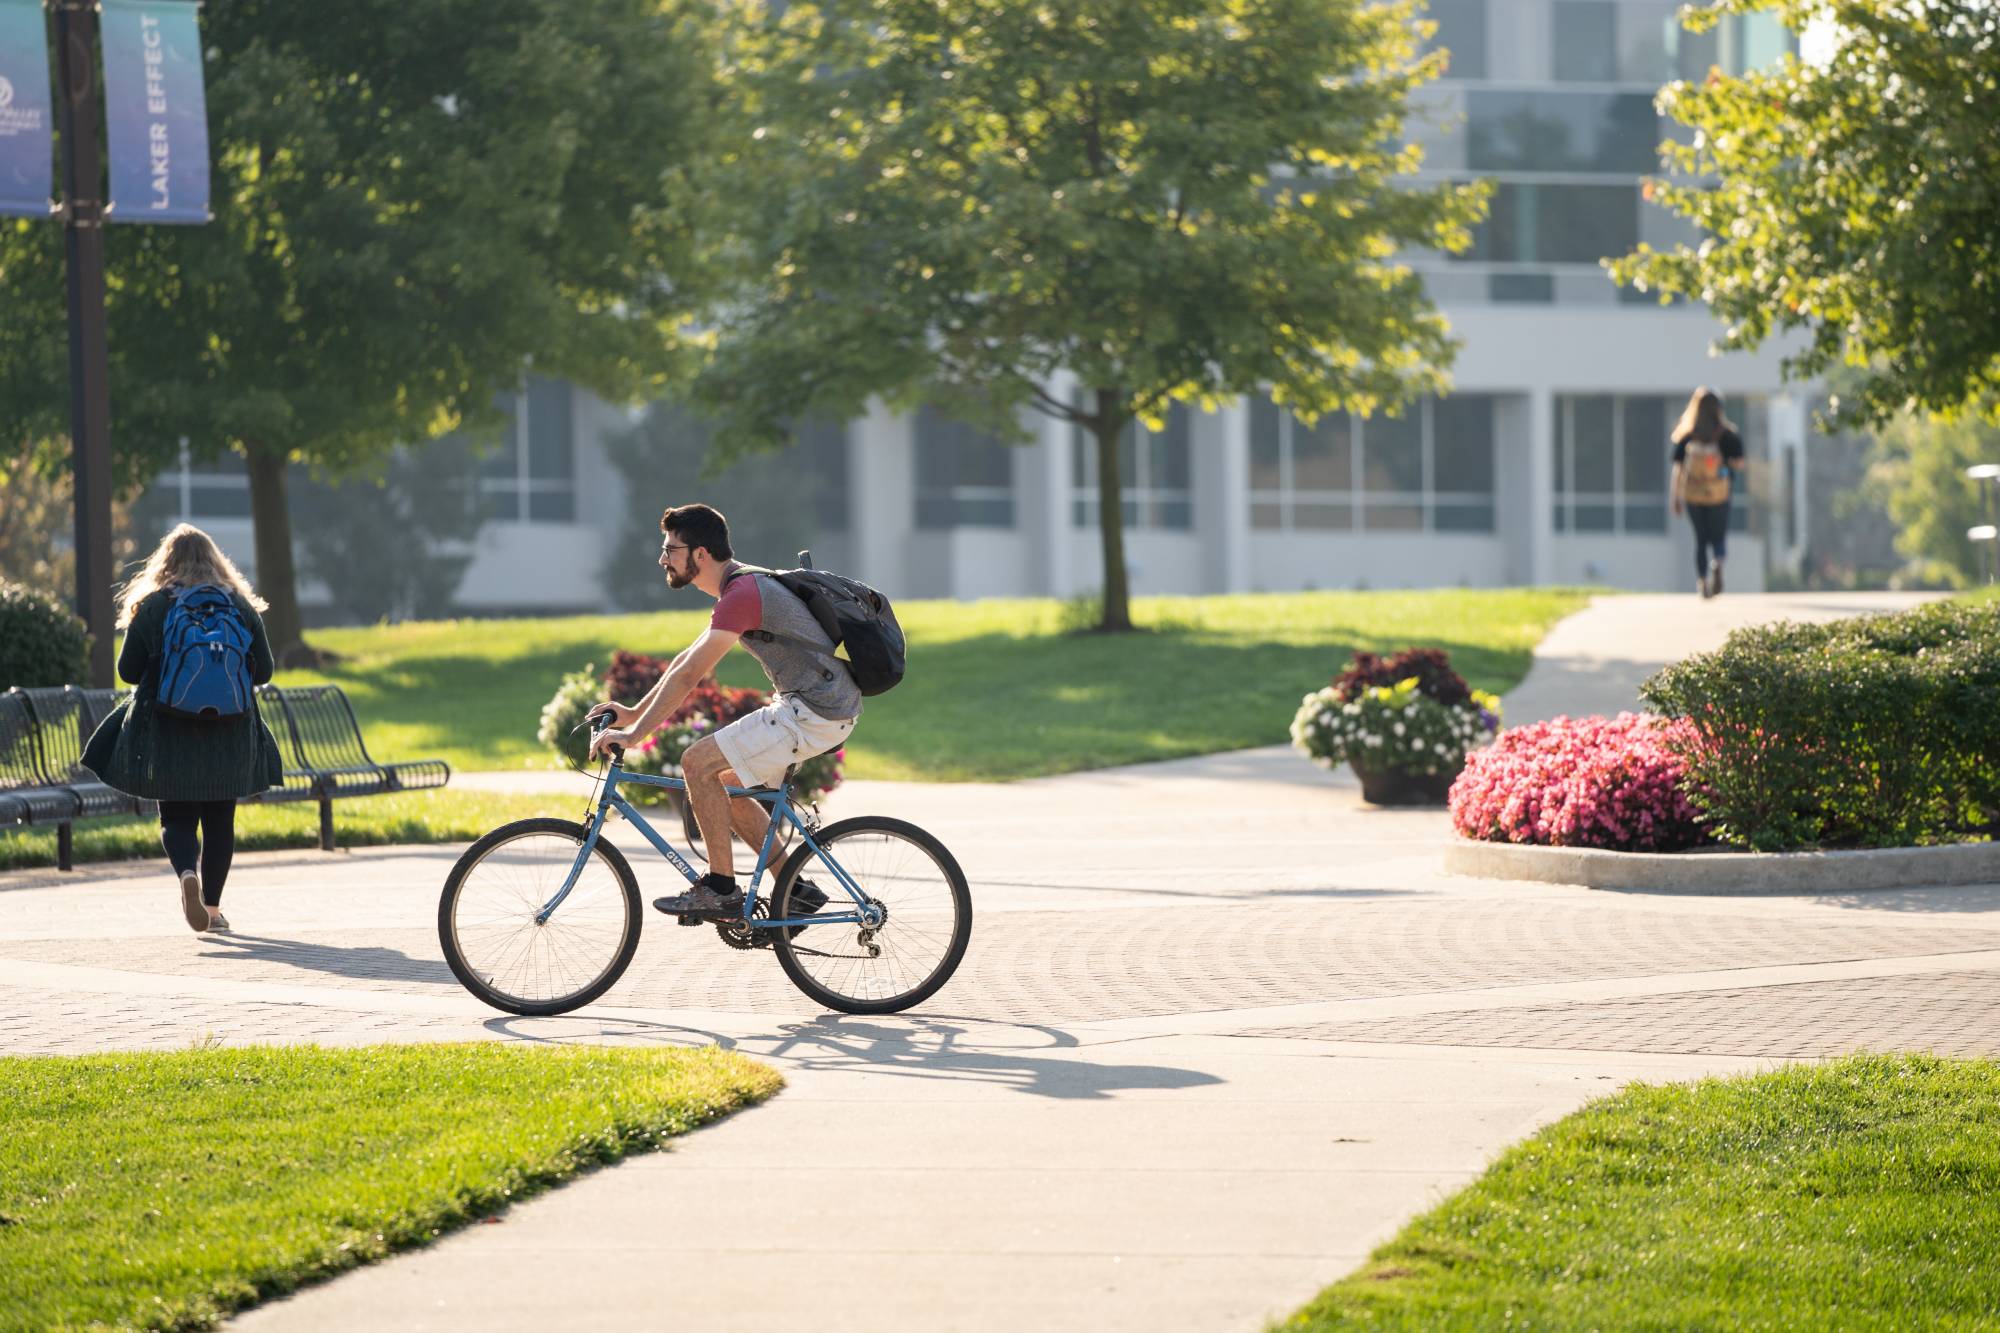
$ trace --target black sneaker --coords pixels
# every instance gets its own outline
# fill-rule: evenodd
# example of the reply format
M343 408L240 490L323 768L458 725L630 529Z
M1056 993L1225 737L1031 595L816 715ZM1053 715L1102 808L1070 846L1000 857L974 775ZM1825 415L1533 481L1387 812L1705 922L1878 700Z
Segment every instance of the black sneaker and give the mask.
M687 893L656 899L653 904L658 911L679 917L681 924L692 926L707 921L741 918L744 904L744 894L735 888L733 879L724 879L711 873L695 883Z
M828 895L808 880L801 879L794 885L786 910L787 917L811 916L820 911L828 901ZM796 938L809 925L801 924L786 928L790 938Z

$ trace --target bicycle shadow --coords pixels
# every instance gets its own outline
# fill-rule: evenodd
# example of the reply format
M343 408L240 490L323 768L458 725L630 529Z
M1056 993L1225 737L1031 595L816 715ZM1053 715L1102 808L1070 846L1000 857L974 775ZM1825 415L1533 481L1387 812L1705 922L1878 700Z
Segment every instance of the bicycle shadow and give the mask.
M1109 1063L1093 1057L1077 1036L1048 1025L996 1022L951 1016L879 1019L831 1015L780 1024L770 1033L732 1034L705 1028L640 1019L578 1018L573 1032L548 1032L543 1025L565 1020L490 1019L487 1030L518 1040L563 1044L620 1038L720 1046L796 1071L885 1073L897 1077L997 1085L1026 1095L1065 1100L1105 1100L1121 1092L1183 1090L1223 1083L1215 1074L1164 1065ZM538 1030L522 1030L525 1023L535 1023Z
M351 947L230 932L203 936L204 945L228 946L226 950L210 949L202 957L279 963L284 965L356 980L405 981L436 985L458 985L456 979L443 961L413 958L397 950L378 946Z

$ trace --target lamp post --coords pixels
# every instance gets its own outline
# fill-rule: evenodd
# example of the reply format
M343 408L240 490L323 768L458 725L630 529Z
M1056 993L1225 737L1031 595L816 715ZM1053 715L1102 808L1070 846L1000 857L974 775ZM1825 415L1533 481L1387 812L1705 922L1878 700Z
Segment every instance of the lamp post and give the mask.
M1968 540L1986 542L1989 553L1985 560L1990 585L2000 578L2000 513L1996 513L1996 499L2000 497L2000 463L1983 463L1966 468L1966 476L1976 482L1985 482L1987 523L1967 529Z
M96 0L60 0L56 7L58 110L63 156L63 201L67 254L76 607L91 636L89 683L101 687L113 685L113 640L111 504L112 481L105 292L104 224L106 211L101 175L99 89L95 76L99 24Z

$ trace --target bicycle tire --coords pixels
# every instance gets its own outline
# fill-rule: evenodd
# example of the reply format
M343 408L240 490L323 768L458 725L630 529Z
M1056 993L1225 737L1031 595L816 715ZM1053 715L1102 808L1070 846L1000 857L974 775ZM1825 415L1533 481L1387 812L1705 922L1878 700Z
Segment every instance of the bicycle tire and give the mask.
M812 932L848 930L846 925L827 925L800 929L805 945L794 939L789 930L777 929L773 947L786 974L805 995L830 1009L849 1014L883 1014L904 1011L931 997L949 980L963 959L969 943L973 915L970 891L964 873L947 848L931 834L908 822L884 816L864 816L835 822L814 835L820 846L830 852L844 839L870 833L908 841L930 858L942 872L950 890L955 920L946 950L932 970L918 984L898 994L876 998L845 994L818 981L801 962L798 951L821 937ZM790 894L807 866L816 859L812 848L802 843L787 857L772 895L774 919L788 918Z
M545 1016L569 1012L599 998L621 978L635 955L644 919L635 874L618 848L600 838L592 851L615 876L625 909L625 928L620 945L605 970L579 991L547 1000L526 1000L493 987L465 955L460 943L454 912L469 874L490 854L509 843L532 834L553 834L581 845L589 833L586 825L549 816L516 821L492 830L468 847L449 872L440 898L438 923L440 943L449 968L467 991L491 1007L518 1015Z

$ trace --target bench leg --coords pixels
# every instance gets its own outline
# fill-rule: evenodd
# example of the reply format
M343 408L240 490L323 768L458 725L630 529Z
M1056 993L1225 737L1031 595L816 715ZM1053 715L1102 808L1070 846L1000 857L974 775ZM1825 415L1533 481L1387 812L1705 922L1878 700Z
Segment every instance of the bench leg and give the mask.
M63 871L73 871L73 849L72 826L68 821L58 825L58 870Z
M321 850L329 852L335 850L332 802L329 798L322 797L319 801L320 845Z

